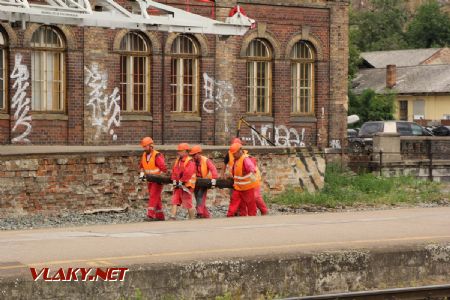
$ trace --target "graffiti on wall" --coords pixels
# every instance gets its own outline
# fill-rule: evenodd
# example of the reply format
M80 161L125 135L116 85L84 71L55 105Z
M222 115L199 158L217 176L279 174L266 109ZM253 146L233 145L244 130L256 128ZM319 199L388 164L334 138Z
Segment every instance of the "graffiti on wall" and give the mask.
M224 114L224 127L225 132L229 132L228 119L230 115L230 109L234 104L236 100L234 93L234 89L232 84L226 81L216 81L212 78L206 73L203 73L205 95L205 100L203 103L203 108L205 112L211 114L215 112L213 111L223 110Z
M339 139L334 139L330 141L330 147L333 149L341 149L341 143Z
M284 125L275 126L274 128L272 124L267 124L262 126L259 128L252 126L256 129L264 136L268 139L272 141L272 134L274 134L274 138L273 140L276 146L297 147L305 147L305 141L304 143L305 135L305 128L302 128L300 135L295 128L288 128ZM243 137L243 140L250 142L255 146L266 146L270 144L262 137L252 130L251 131L251 137Z
M85 78L85 85L91 88L87 105L92 108L92 120L91 124L97 128L95 136L95 140L99 138L102 132L110 134L114 141L117 140L117 135L112 128L113 124L116 127L120 127L120 99L119 90L116 86L110 96L105 93L107 87L108 77L106 73L99 70L99 66L97 63L93 63L90 68L84 67L87 74Z
M30 109L30 105L31 101L29 97L26 97L26 90L29 85L28 78L29 80L29 73L28 69L26 65L22 64L22 56L19 52L15 56L15 63L14 68L10 76L11 80L15 80L12 88L16 90L12 98L11 105L12 109L16 109L14 115L15 123L12 132L16 131L17 127L21 125L26 127L25 131L20 135L12 139L12 143L16 143L23 142L29 143L31 141L27 137L30 133L32 129L31 123L32 119L31 115L27 115Z

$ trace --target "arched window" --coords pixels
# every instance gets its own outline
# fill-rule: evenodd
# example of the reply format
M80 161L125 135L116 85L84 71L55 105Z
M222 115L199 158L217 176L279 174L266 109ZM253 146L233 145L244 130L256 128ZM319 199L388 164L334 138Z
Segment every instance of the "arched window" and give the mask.
M292 114L312 114L314 107L314 68L315 52L313 47L308 42L302 41L298 41L294 46L291 52L291 69L292 83L291 87L292 91Z
M6 110L6 95L7 75L7 71L6 64L7 66L6 57L6 51L7 51L6 47L7 45L5 36L1 30L0 33L0 111Z
M171 61L171 80L172 110L174 112L198 112L199 100L199 59L200 53L197 41L189 35L179 35L173 43L171 51L172 58Z
M120 45L121 56L120 57L120 85L121 107L122 111L135 112L145 112L149 111L150 103L150 47L143 35L137 32L128 32L123 38Z
M272 75L272 50L268 42L262 39L254 39L249 45L246 52L247 58L247 112L258 114L266 114L271 112Z
M63 111L65 107L65 54L64 56L65 45L64 41L60 33L55 29L49 26L43 25L32 34L31 44L32 50L31 56L32 74L32 110L39 111Z

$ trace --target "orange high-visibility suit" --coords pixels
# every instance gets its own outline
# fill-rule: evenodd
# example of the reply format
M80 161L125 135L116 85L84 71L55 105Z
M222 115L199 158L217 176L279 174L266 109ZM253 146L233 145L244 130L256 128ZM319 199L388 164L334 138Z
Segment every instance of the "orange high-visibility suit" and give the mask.
M178 158L177 159L173 167L172 172L171 179L178 181L183 183L183 187L179 187L175 188L173 193L172 200L172 204L177 206L183 205L184 208L189 209L193 208L192 199L192 195L195 187L196 175L196 166L192 158L187 156L182 159Z
M255 189L255 199L257 208L261 211L261 215L265 215L268 213L268 209L266 204L265 203L261 193L261 187L257 189ZM224 162L227 167L228 171L227 172L231 173L232 168L234 164L234 159L233 155L229 152L228 152L224 159ZM242 201L241 205L242 204L240 208L239 209L239 214L242 215L247 215L247 212L245 211L246 207L244 203ZM258 173L259 169L257 165L257 159L251 156L250 157L253 161L255 166L256 166ZM248 154L248 151L244 150L244 154Z
M231 198L229 208L227 213L227 217L233 217L241 204L245 206L245 211L243 215L256 216L256 212L255 189L259 189L260 185L260 178L258 178L256 166L248 154L244 153L240 158L235 161L232 170L231 169L234 182L233 188L234 188Z
M148 182L149 200L148 205L147 216L152 219L165 220L162 204L161 194L163 189L163 186L164 185L152 182ZM163 154L153 149L149 155L145 151L142 156L140 166L146 174L155 175L159 175L163 173L167 172L167 168L165 164L165 160Z
M202 178L217 179L218 175L217 170L213 162L205 156L200 156L200 162L196 161L197 178ZM197 216L203 218L210 218L210 214L206 206L206 201L208 188L201 188L195 187L194 193L196 198L196 202Z

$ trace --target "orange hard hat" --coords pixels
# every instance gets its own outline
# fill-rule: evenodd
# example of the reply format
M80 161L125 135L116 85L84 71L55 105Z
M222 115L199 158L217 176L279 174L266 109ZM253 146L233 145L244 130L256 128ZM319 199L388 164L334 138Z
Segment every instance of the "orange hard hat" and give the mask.
M237 137L232 139L232 143L230 144L238 143L242 145L242 142L240 138Z
M230 147L229 151L230 151L231 154L233 154L237 152L241 149L242 145L239 143L233 143Z
M152 145L154 143L151 137L144 137L141 141L141 143L140 143L143 148L149 145Z
M177 148L177 151L181 151L186 150L187 152L190 148L190 147L187 143L180 143Z
M203 152L202 151L202 149L200 145L197 145L193 146L189 154L191 155L195 155L195 154Z

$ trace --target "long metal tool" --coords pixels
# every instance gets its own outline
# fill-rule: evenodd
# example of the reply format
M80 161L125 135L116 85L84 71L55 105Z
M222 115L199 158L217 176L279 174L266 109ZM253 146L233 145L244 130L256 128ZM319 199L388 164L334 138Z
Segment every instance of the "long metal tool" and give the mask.
M245 117L241 117L239 120L238 125L237 132L236 136L239 137L240 133L241 124L243 123L252 130L258 134L258 136L262 137L265 140L271 145L274 146L276 146L272 141L267 138L260 132L256 129L243 118Z

